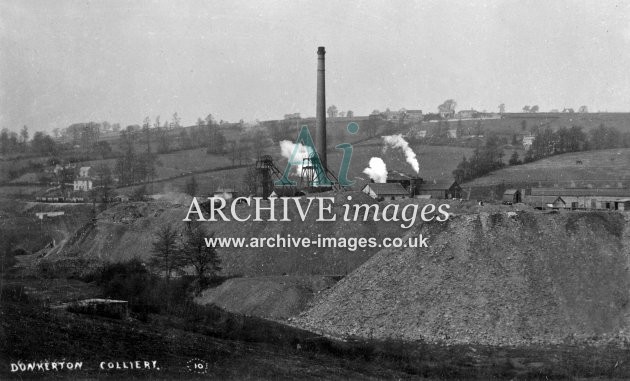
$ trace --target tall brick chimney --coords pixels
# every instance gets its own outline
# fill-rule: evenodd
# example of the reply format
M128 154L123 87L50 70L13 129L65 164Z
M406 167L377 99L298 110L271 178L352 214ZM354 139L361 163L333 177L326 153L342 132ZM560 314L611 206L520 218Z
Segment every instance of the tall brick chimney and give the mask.
M327 161L326 148L327 144L326 139L326 112L325 89L325 47L318 47L317 86L316 115L316 144L318 148L318 153L324 169L327 169Z

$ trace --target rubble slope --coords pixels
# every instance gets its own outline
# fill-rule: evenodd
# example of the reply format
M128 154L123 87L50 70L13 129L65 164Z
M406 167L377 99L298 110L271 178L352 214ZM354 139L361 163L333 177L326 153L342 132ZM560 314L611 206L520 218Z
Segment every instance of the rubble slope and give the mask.
M619 213L599 212L576 212L548 213L521 211L455 215L445 223L427 223L408 233L410 237L421 233L428 237L429 248L384 249L315 300L312 305L293 322L297 326L339 337L353 336L467 343L512 344L540 342L553 343L572 337L589 337L623 331L630 321L629 296L630 286L627 217Z

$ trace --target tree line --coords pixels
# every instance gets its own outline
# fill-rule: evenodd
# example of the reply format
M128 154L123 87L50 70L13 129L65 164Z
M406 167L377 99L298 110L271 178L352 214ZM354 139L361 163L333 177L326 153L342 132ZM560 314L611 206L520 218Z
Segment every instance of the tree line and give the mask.
M485 145L476 147L472 155L468 160L465 155L457 167L452 173L456 181L460 183L482 176L490 172L501 168L505 165L503 162L503 146L501 141L498 136L494 134L490 134L486 140Z
M581 126L562 127L554 131L551 127L537 129L536 134L531 146L526 152L522 161L518 154L515 150L509 160L509 165L517 165L538 160L555 155L573 152L618 148L630 148L630 132L622 132L615 128L601 124L587 134ZM454 180L461 182L472 180L504 166L501 140L494 135L489 135L484 146L476 148L471 159L464 158L453 172Z
M599 126L588 133L583 132L582 127L574 126L570 128L562 127L555 131L548 127L541 130L536 134L531 147L527 152L523 161L525 163L551 156L565 153L594 150L617 148L630 148L630 132L622 132L615 128L600 124Z
M157 230L155 234L155 239L152 245L152 251L154 255L151 259L150 266L164 274L167 284L173 274L182 272L184 267L191 266L195 272L199 289L203 289L211 279L221 270L219 257L215 247L206 245L206 238L214 238L214 233L209 232L201 225L194 223L187 223L183 233L179 232L173 225L167 224Z

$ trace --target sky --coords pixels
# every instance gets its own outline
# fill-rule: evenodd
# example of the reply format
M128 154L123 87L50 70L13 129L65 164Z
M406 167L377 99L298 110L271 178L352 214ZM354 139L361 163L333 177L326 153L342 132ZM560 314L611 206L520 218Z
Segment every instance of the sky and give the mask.
M437 106L447 99L455 99L457 108L496 111L503 102L508 112L520 111L524 105L539 105L541 111L586 105L590 111L630 111L630 0L622 1L325 1L129 1L7 0L0 2L0 127L16 131L26 124L31 131L51 131L77 122L106 121L123 125L141 124L145 117L169 119L176 111L186 126L211 113L219 121L282 119L284 114L298 112L305 116L315 116L317 46L326 47L326 103L365 116L375 109L421 109L425 112L437 112Z

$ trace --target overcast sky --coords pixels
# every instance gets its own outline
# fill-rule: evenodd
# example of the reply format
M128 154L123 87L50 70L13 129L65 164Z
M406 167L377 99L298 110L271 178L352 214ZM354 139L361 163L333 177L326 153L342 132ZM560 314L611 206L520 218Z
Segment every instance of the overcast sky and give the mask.
M630 1L365 1L361 2L339 1L37 1L7 0L0 2L0 126L16 130L25 124L32 131L65 127L74 122L105 121L140 125L145 116L168 118L176 111L187 125L211 112L216 118L230 121L281 118L286 113L299 112L304 116L315 115L316 47L326 46L327 103L363 116L375 109L418 109L433 113L446 98L455 98L459 108L495 111L500 103L505 103L508 111L518 111L525 105L538 104L542 110L587 105L589 110L630 111Z

